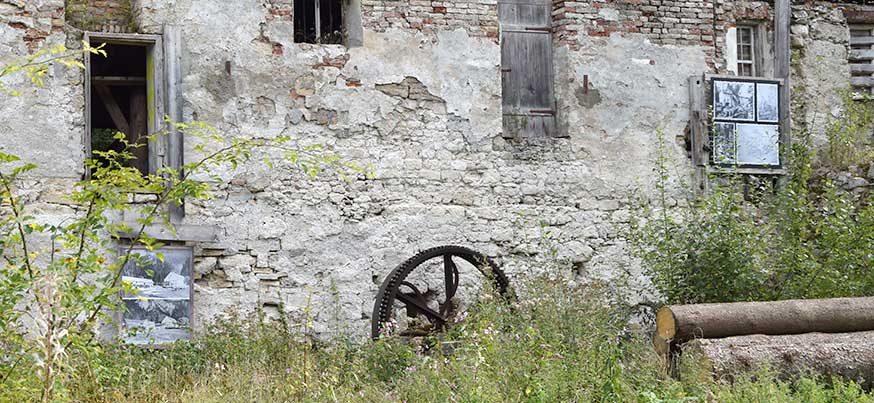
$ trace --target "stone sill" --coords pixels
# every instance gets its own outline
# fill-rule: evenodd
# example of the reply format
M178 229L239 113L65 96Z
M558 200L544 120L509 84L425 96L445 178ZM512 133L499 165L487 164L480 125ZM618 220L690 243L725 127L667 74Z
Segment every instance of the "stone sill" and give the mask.
M158 224L145 226L143 233L157 240L181 242L189 241L198 242L217 242L219 230L216 226L173 224L176 233L174 233L164 225ZM127 221L126 219L125 224L133 231L119 233L120 238L125 239L133 239L139 231L141 224L135 221Z

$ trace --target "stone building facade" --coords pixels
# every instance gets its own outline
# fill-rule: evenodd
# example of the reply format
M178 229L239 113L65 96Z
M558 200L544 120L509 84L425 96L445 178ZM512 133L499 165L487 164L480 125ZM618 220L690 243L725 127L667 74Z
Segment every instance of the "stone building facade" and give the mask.
M501 0L343 0L344 37L340 44L296 43L295 0L90 0L0 0L0 63L56 43L76 47L87 32L136 33L167 39L168 26L179 31L181 119L208 122L228 136L272 136L286 131L307 143L321 143L348 159L374 164L376 179L345 181L326 174L310 181L289 166L249 164L236 171L221 172L214 200L188 204L179 227L195 228L198 235L185 239L185 230L169 241L193 246L195 253L195 328L228 310L283 312L297 318L311 299L318 331L328 331L334 319L355 334L365 334L378 283L390 269L419 250L442 244L463 244L493 256L514 279L537 270L533 255L546 228L560 255L572 262L569 275L608 280L621 271L640 272L626 253L621 233L630 216L632 190L652 187L661 131L665 139L674 182L691 175L689 76L738 73L738 27L755 27L759 77L774 77L774 4L766 1L691 0L553 0L550 13L556 135L508 138L502 120ZM85 174L86 72L56 66L43 88L30 88L20 76L5 83L23 89L23 95L0 104L0 150L41 165L22 191L48 220L58 220L78 209L62 199L67 190ZM809 0L791 6L793 124L815 134L840 104L840 91L850 84L848 23L874 24L874 7ZM184 159L196 156L188 144Z

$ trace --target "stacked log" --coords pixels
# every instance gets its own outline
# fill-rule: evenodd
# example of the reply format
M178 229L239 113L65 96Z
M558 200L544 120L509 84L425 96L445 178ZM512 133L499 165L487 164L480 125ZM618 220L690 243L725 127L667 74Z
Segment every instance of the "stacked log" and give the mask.
M841 376L871 385L874 378L874 298L838 298L832 299L667 306L658 311L654 339L655 349L666 358L671 376L679 377L677 361L681 351L694 351L693 355L701 358L717 377L732 377L740 372L767 366L782 375L795 376L808 371L818 374Z

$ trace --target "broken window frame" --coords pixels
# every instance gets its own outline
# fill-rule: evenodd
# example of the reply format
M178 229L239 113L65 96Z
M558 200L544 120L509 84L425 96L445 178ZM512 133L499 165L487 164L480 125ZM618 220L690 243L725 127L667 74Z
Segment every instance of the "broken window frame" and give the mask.
M146 70L147 106L147 130L149 134L157 132L164 128L163 116L165 115L164 100L164 85L158 85L164 82L163 65L163 39L161 35L132 34L126 34L95 32L86 32L83 38L95 47L103 43L109 44L146 47L147 66ZM94 94L92 94L91 57L103 57L94 55L86 55L84 62L85 66L85 131L83 140L86 158L91 158L92 144L91 134L92 128L92 102ZM162 137L148 144L149 158L149 173L154 174L163 164L161 158L165 153L166 144ZM90 172L86 172L86 177L90 177Z
M173 299L176 300L184 300L188 301L188 306L187 317L189 322L188 337L184 340L189 340L193 338L193 325L195 317L194 302L194 248L190 246L180 245L167 245L151 250L145 246L141 245L133 245L123 243L118 246L118 253L117 258L122 259L130 247L132 253L143 252L155 254L164 251L183 251L188 252L188 264L189 270L188 283L189 293L187 299ZM151 343L139 344L129 343L125 340L127 328L125 325L125 316L126 312L125 301L140 299L136 296L126 296L123 290L118 293L119 302L121 302L122 308L114 312L115 323L121 339L123 343L135 345L139 347L150 348L159 348L165 345L164 343ZM120 267L122 275L127 267ZM129 265L134 262L128 262Z
M95 47L102 43L146 47L147 125L147 133L152 134L167 129L168 136L160 136L148 144L149 164L149 173L153 174L163 167L172 167L181 173L184 157L182 134L164 120L167 116L173 122L182 122L182 93L181 70L182 41L181 27L173 25L164 25L162 34L141 34L94 32L85 32L82 38ZM91 132L92 128L91 115L92 96L91 89L91 55L86 55L84 59L85 131L83 138L85 158L91 158ZM174 222L181 221L184 216L184 205L169 204L169 219ZM86 168L85 177L90 179L90 171Z

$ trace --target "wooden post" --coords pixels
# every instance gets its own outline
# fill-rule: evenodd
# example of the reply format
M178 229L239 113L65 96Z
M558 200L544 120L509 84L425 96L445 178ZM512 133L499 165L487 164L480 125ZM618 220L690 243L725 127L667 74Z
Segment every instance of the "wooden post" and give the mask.
M791 0L775 0L775 72L776 78L783 79L783 87L781 88L779 105L780 107L780 118L781 144L785 147L781 155L781 164L785 163L785 157L791 142L790 86L790 57L791 59L790 49Z
M707 131L709 121L707 102L705 99L705 82L703 76L698 75L689 77L688 82L689 88L690 110L690 128L692 161L694 170L694 185L696 194L701 195L706 192L707 182L707 176L706 169L709 159L705 147L708 137Z
M166 113L173 122L181 123L183 119L182 98L182 34L180 26L165 25L164 30L164 52L165 70L167 86L166 91ZM167 143L167 161L168 165L182 175L181 169L183 164L183 134L171 127ZM181 221L184 216L184 205L177 206L172 203L169 207L169 218L176 222Z

